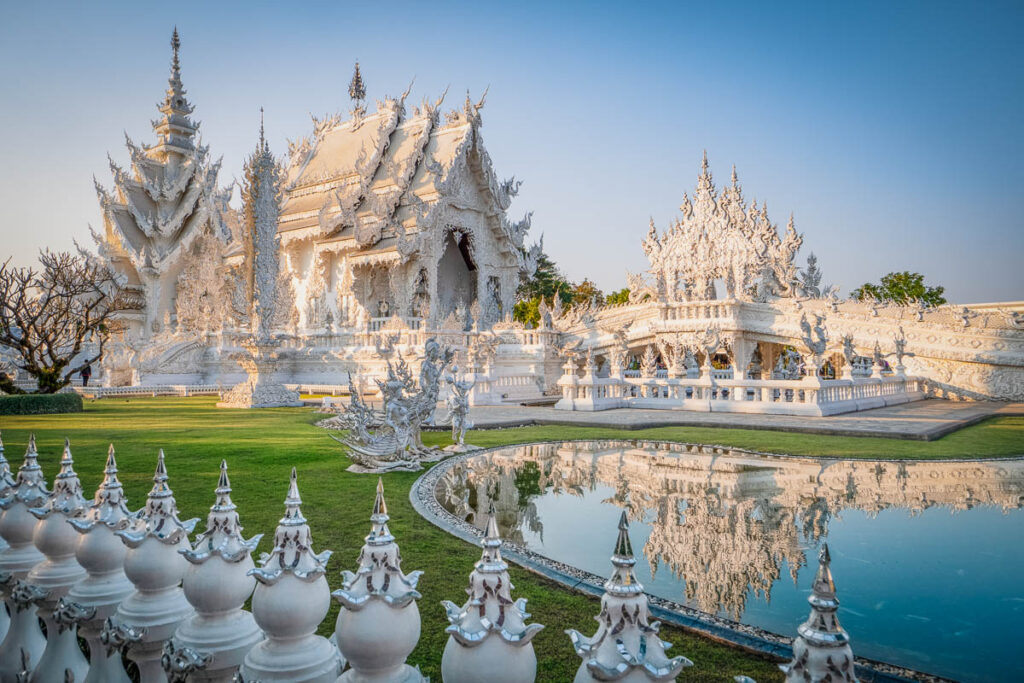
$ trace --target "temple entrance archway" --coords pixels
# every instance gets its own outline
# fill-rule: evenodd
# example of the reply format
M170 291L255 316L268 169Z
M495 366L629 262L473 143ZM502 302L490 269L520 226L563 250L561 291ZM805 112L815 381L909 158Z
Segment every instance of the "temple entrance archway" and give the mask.
M445 237L445 246L438 264L437 275L437 288L438 308L442 317L454 311L460 303L468 309L476 299L477 266L473 258L468 235L455 232L448 232Z

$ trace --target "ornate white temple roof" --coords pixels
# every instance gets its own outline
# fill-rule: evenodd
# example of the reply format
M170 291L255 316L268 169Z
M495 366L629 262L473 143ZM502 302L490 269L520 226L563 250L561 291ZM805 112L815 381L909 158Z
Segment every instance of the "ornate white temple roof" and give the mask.
M358 103L345 121L338 115L321 120L314 118L314 133L290 145L290 158L285 180L285 200L278 229L285 241L315 237L320 243L332 243L335 248L373 249L373 253L396 252L406 231L415 232L431 222L426 218L443 195L452 200L459 182L452 176L472 177L480 184L485 206L469 207L470 196L461 198L468 205L461 208L478 208L494 218L495 229L505 230L516 246L522 246L519 225L508 224L503 215L515 193L515 181L497 182L478 132L483 99L474 104L468 97L462 107L439 117L443 96L434 102L424 101L407 113L405 101L409 91L398 97L378 101L376 111L368 115Z

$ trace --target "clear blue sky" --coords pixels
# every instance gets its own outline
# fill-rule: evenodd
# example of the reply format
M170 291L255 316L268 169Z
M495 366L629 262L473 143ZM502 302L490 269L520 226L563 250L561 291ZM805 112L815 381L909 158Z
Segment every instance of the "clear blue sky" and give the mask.
M183 78L213 156L223 156L222 184L239 175L243 157L255 145L259 106L265 106L267 133L276 152L311 129L308 114L348 110L347 85L355 58L361 61L370 99L401 92L415 75L412 100L451 88L448 104L458 105L468 87L475 96L490 84L482 131L499 176L515 175L525 181L512 216L534 210L534 234L544 233L546 250L572 279L592 278L605 290L624 286L624 270L646 267L639 244L651 215L663 229L695 182L703 148L721 184L735 162L747 197L767 201L773 218L783 226L791 210L806 239L802 256L816 251L828 280L847 290L892 270L920 270L958 302L1024 299L1024 212L1021 205L1024 149L1024 2L730 3L340 3L142 3L49 5L5 0L0 13L0 207L0 254L27 264L39 247L69 248L73 237L88 242L87 224L101 225L91 177L110 185L106 154L126 166L123 131L139 141L153 141L149 122L167 84L170 28L181 30Z

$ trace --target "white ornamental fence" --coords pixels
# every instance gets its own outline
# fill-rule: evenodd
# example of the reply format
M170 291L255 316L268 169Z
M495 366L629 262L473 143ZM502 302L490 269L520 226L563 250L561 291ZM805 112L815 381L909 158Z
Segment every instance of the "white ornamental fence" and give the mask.
M805 377L793 380L725 379L704 370L701 377L639 377L628 370L617 377L600 377L589 367L579 376L574 362L568 361L563 375L557 383L562 397L555 405L556 409L576 411L598 411L619 408L643 408L650 409L821 416L831 415L911 402L925 398L925 381L922 377L897 376L827 380L816 377Z
M30 438L22 466L13 477L0 442L0 586L5 608L0 608L0 683L128 683L123 656L136 664L141 683L193 682L415 683L426 679L405 661L420 637L417 584L423 572L403 573L397 540L391 535L381 481L369 518L371 526L353 572L343 571L343 588L330 593L325 574L330 551L314 552L311 530L302 514L297 477L293 468L270 550L255 564L252 554L262 536L244 539L223 461L204 530L189 541L198 520L180 520L162 452L158 455L152 488L141 511L129 512L111 446L103 480L91 502L84 497L67 441L51 492L38 463L34 437ZM468 600L461 604L443 601L449 637L440 659L445 683L528 683L535 680L537 663L531 640L544 626L527 623L526 600L514 599L492 507L482 542L482 555L469 574ZM670 645L658 637L658 622L649 621L647 596L633 573L634 559L623 512L595 634L589 637L569 629L567 642L582 660L574 681L645 680L672 681L691 661L664 653ZM793 644L794 660L781 667L789 680L854 680L854 660L846 634L834 616L838 605L825 547L810 595L811 614ZM331 639L315 635L333 597L341 606ZM242 608L251 597L251 612ZM85 640L88 658L78 643Z

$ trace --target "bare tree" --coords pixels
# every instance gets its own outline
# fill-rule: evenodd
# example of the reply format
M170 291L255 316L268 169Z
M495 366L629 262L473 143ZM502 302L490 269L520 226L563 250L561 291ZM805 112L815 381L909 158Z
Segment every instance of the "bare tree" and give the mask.
M10 266L10 259L0 266L0 344L14 351L15 364L37 380L37 393L54 393L70 383L74 374L102 357L105 342L109 338L112 314L120 308L121 288L115 274L95 258L45 250L40 255L41 269Z

